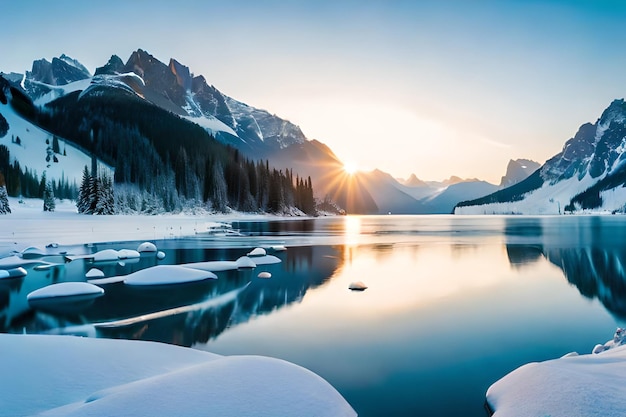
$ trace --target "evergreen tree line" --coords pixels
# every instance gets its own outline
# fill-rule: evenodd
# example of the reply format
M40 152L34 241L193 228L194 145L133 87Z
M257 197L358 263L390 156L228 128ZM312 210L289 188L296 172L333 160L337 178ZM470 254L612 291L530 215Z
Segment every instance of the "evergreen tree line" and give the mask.
M116 212L143 212L178 211L200 206L215 211L225 211L229 208L241 211L261 211L282 213L294 207L308 214L316 214L311 179L300 178L290 170L280 171L270 167L267 161L257 162L242 157L238 151L217 141L201 127L121 90L103 90L97 94L87 94L78 99L78 94L70 94L53 102L37 116L37 121L54 134L75 142L85 151L114 167L115 208ZM89 209L83 212L95 212L92 203ZM81 194L85 186L81 184Z
M27 169L22 169L18 161L11 162L9 149L4 145L0 145L0 173L3 174L8 195L12 197L39 198L44 198L45 185L47 180L44 173L41 179L38 176L37 172ZM70 183L69 180L63 175L59 180L50 180L50 186L55 196L61 199L76 199L78 192L78 186L75 182Z

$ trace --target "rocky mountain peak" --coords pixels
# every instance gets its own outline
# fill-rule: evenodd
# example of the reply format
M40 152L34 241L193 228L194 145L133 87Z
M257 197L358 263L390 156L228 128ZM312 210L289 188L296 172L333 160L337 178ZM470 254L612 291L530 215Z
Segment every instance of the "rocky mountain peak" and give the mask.
M192 88L192 75L188 67L180 63L174 59L170 59L169 66L170 70L175 76L178 84L186 91L190 91Z
M506 173L501 180L500 187L508 187L524 180L535 171L540 168L540 164L534 161L526 159L518 159L516 160L510 160L507 166Z
M404 185L411 187L421 187L429 185L425 182L426 181L420 180L413 172L408 179L404 181Z
M27 72L27 79L50 85L56 86L65 85L72 82L89 78L91 75L85 67L77 61L66 56L67 55L63 55L59 58L53 58L51 63L44 58L34 61L30 72Z
M116 55L112 55L108 62L103 66L96 69L95 75L104 75L102 74L111 75L115 75L123 72L124 68L124 64L120 57Z

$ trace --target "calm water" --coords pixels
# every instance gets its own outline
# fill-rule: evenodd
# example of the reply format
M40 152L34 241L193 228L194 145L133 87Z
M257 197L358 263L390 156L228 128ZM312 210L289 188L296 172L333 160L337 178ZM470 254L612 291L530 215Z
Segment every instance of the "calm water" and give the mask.
M204 236L154 242L168 255L162 262L147 254L136 262L95 264L89 260L64 263L62 256L46 256L44 260L61 264L45 272L29 267L26 279L0 280L0 330L5 332L60 333L163 341L222 354L258 354L283 358L313 370L334 385L361 416L484 416L484 394L491 383L524 363L554 358L572 351L584 353L611 338L616 326L626 325L626 217L573 217L350 216L341 218L237 223L233 225L248 236L216 239ZM84 280L85 272L95 266L110 276L126 274L152 265L214 260L234 260L256 246L287 245L288 251L275 253L283 262L250 270L218 272L218 281L175 289L130 290L122 284L105 285L106 295L82 311L43 312L30 310L25 296L34 289L60 281ZM137 242L52 249L82 254L108 248L136 248ZM370 287L362 293L347 290L352 281L362 281ZM128 323L117 321L149 313L158 314ZM272 279L257 279L259 271L271 271Z

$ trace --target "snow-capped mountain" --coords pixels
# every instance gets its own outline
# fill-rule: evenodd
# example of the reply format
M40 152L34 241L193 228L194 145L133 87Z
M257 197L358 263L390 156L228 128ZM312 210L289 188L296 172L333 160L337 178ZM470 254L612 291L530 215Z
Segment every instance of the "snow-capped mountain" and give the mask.
M621 99L613 101L596 122L583 124L574 137L566 142L561 152L553 157L525 180L480 199L460 203L454 211L458 214L510 213L533 214L558 214L566 212L594 211L613 212L626 212L626 163L626 103Z
M249 106L225 95L208 83L202 75L195 76L188 67L171 58L167 65L142 49L137 49L123 66L120 58L114 55L106 65L97 69L96 74L116 75L122 73L134 73L143 79L144 85L140 92L144 97L159 106L182 116L208 129L219 140L245 151L254 151L257 156L270 156L275 151L296 144L303 144L307 139L297 126L266 111Z

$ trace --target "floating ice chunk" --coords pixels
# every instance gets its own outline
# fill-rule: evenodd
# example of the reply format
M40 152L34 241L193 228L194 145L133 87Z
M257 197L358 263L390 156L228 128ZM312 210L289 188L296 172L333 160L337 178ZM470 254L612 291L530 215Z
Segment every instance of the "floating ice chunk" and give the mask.
M140 253L138 251L127 249L122 249L118 251L118 258L121 259L133 259L138 258L140 257Z
M137 252L143 253L144 252L157 252L157 248L156 245L150 242L144 242L139 245L137 249Z
M264 256L267 254L265 249L263 248L257 247L247 254L247 256L251 257L260 256Z
M247 256L242 256L235 261L237 266L237 268L255 268L257 264L252 259Z
M204 271L185 267L178 265L159 265L148 268L127 275L123 282L127 285L141 286L158 285L169 285L196 282L211 279L217 279L216 275L209 271Z
M349 288L350 290L357 291L363 291L368 288L362 281L357 281L359 282L354 282L350 283Z
M258 278L268 279L272 276L270 272L263 271L258 274Z
M32 308L57 312L70 312L74 313L82 310L92 304L95 299L104 295L104 290L97 286L84 282L65 282L55 284L33 291L26 296L29 304Z
M104 285L108 284L121 283L125 280L126 276L112 276L114 277L101 278L89 279L87 282L91 284L98 285Z
M100 251L96 252L93 256L93 260L96 262L117 261L119 257L118 251L117 251L113 249L107 249Z
M166 254L162 251L158 251L156 257L158 258L156 259L163 260L166 256Z
M21 267L16 267L18 268L13 268L6 271L9 273L9 278L16 278L23 277L27 275L27 271L25 269Z
M3 258L0 259L0 268L5 269L10 269L32 264L45 264L46 262L38 260L27 260L15 255L14 255Z
M9 272L6 270L0 270L0 279L9 278L10 276Z
M93 268L89 270L85 275L86 278L102 278L106 275L102 271L96 268Z
M37 265L34 268L34 270L39 271L45 271L51 269L55 267L63 267L64 265L65 264L57 263L45 263Z
M275 246L271 246L270 249L276 252L286 251L288 249L285 246L281 245L273 245Z
M27 295L27 300L31 301L31 300L54 297L85 296L94 296L98 297L104 295L104 290L98 286L84 282L63 282L61 283L53 284L39 289L32 292Z
M237 261L209 261L205 262L200 262L183 264L180 266L207 271L218 272L222 271L235 270L239 268Z
M28 259L39 258L45 256L46 256L46 252L42 249L38 247L32 246L30 246L23 250L22 249L21 255L23 259Z
M265 255L263 256L256 256L252 258L251 258L256 265L263 265L274 264L282 262L281 259L275 256L271 255Z

